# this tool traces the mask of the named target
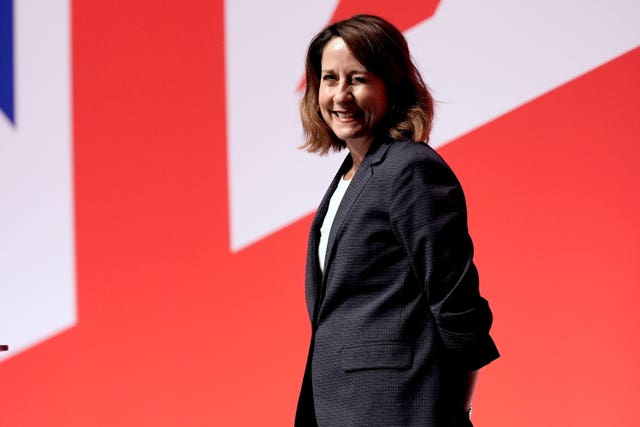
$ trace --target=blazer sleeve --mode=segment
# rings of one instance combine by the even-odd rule
[[[476,370],[500,356],[489,332],[492,322],[492,314],[487,301],[479,294],[479,279],[477,270],[473,262],[473,245],[468,232],[466,206],[463,191],[453,172],[434,150],[428,148],[398,167],[398,175],[391,186],[390,203],[390,215],[393,231],[408,255],[410,264],[416,277],[424,286],[432,316],[435,320],[445,355],[444,361],[459,369]]]

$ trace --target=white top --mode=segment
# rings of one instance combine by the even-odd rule
[[[318,250],[318,257],[321,270],[324,271],[324,265],[330,231],[333,224],[336,213],[351,181],[343,178],[339,182],[337,187],[331,197],[327,211],[320,230],[320,238]]]

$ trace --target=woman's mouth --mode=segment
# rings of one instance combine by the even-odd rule
[[[356,117],[358,113],[359,112],[348,112],[334,111],[333,114],[337,117],[341,119],[352,119]]]

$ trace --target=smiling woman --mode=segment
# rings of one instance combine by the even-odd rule
[[[401,426],[405,427],[470,426],[471,400],[478,370],[499,356],[489,332],[493,317],[486,300],[480,296],[462,189],[450,167],[426,144],[433,116],[433,100],[412,61],[403,35],[393,25],[375,16],[359,15],[329,26],[314,38],[308,50],[306,68],[307,86],[301,104],[301,116],[307,139],[305,149],[320,153],[347,148],[349,152],[321,202],[310,230],[306,270],[307,305],[312,325],[312,338],[296,416],[296,426]]]
[[[371,132],[387,133],[392,139],[410,139],[421,142],[428,140],[434,113],[433,100],[419,72],[411,60],[408,45],[401,32],[387,21],[368,15],[359,15],[351,19],[345,20],[328,27],[314,38],[308,49],[305,74],[306,87],[300,106],[301,117],[306,140],[302,147],[311,152],[325,154],[331,149],[338,151],[346,147],[346,142],[335,134],[326,120],[324,108],[318,104],[327,99],[332,92],[325,90],[325,86],[340,87],[338,78],[350,76],[353,80],[343,81],[347,90],[345,94],[352,96],[357,86],[365,85],[368,100],[373,92],[377,92],[375,98],[385,98],[386,104],[383,110],[375,113],[383,123],[376,123],[377,129],[369,128]],[[330,66],[343,69],[325,69]],[[342,71],[342,77],[337,71]]]
[[[367,149],[374,139],[377,127],[387,111],[387,96],[384,82],[381,78],[367,70],[352,54],[342,38],[337,37],[330,40],[324,49],[321,63],[322,71],[318,98],[322,118],[337,138],[343,141],[348,145],[351,152],[357,160],[348,174],[348,179],[352,176]],[[357,157],[354,152],[360,152]]]

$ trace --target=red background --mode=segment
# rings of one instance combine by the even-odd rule
[[[303,292],[303,267],[310,216],[236,254],[229,252],[223,14],[221,0],[97,2],[76,0],[72,12],[78,326],[0,364],[0,426],[291,426],[309,335]],[[638,160],[640,48],[611,62],[450,143],[440,151],[456,170],[466,190],[483,291],[495,312],[494,336],[503,356],[483,370],[475,402],[474,423],[479,426],[638,426],[640,391],[638,359],[640,314],[636,307],[640,292],[640,208]]]

